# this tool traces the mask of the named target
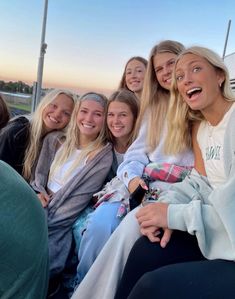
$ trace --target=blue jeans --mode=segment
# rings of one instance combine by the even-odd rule
[[[100,205],[96,210],[88,215],[86,229],[82,237],[78,254],[79,263],[77,269],[77,280],[78,284],[80,283],[88,271],[103,247],[113,232],[121,222],[121,219],[117,217],[117,213],[120,206],[122,202],[114,202],[110,203],[106,202]]]

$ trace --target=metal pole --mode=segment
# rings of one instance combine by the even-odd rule
[[[227,45],[229,34],[231,24],[231,20],[229,20],[227,31],[225,42],[223,54],[222,59],[223,57],[223,61],[224,60],[226,52]]]
[[[31,108],[31,112],[34,112],[36,108],[36,96],[37,86],[37,82],[33,82],[33,90],[32,97]]]
[[[34,109],[34,111],[40,101],[41,95],[41,90],[43,71],[44,59],[44,55],[46,52],[47,45],[45,42],[46,25],[47,15],[48,4],[48,0],[45,0],[44,7],[43,23],[42,27],[41,40],[40,53],[38,65],[37,79],[36,90],[36,100],[35,98],[36,103],[33,105]]]

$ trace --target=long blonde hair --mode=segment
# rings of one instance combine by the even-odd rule
[[[75,103],[78,97],[72,92],[68,90],[62,89],[54,89],[48,92],[40,102],[38,106],[35,111],[31,117],[29,135],[29,142],[25,152],[23,170],[23,175],[26,180],[29,180],[32,174],[34,167],[39,155],[41,148],[43,137],[45,137],[45,132],[43,119],[42,117],[44,109],[58,96],[61,94],[65,94]]]
[[[192,140],[191,139],[191,135],[192,123],[196,121],[200,121],[204,119],[202,113],[198,110],[192,110],[189,106],[183,99],[178,90],[175,71],[172,78],[172,85],[170,101],[167,118],[168,132],[165,143],[165,149],[167,153],[175,154],[183,151],[191,147]],[[224,81],[220,87],[221,93],[226,100],[231,101],[235,101],[235,98],[230,86],[229,75],[227,68],[224,63],[221,57],[216,53],[209,49],[203,47],[195,46],[187,49],[182,52],[178,57],[176,61],[175,68],[176,68],[178,62],[184,55],[189,54],[194,54],[205,59],[217,70],[221,71],[224,75]]]
[[[81,151],[76,160],[71,167],[64,176],[65,180],[75,168],[76,169],[85,158],[89,158],[89,156],[98,151],[107,143],[106,130],[105,120],[105,116],[107,109],[107,105],[108,99],[102,94],[93,92],[89,92],[80,97],[78,100],[73,111],[68,129],[65,135],[65,140],[62,147],[60,151],[58,151],[53,162],[51,166],[50,173],[50,178],[56,171],[60,166],[64,164],[74,151],[74,150],[79,148],[80,144],[80,131],[77,125],[77,115],[79,111],[82,102],[86,100],[92,100],[95,96],[104,108],[104,124],[96,139],[89,144],[84,148],[81,149]]]
[[[144,81],[143,90],[140,103],[140,113],[137,122],[136,126],[135,137],[137,135],[142,122],[144,117],[148,117],[148,130],[147,139],[148,151],[150,152],[154,151],[154,150],[159,143],[165,121],[165,119],[168,108],[170,92],[162,87],[159,83],[156,77],[153,60],[155,56],[160,53],[170,52],[177,55],[185,48],[182,44],[175,41],[167,40],[161,42],[153,47],[151,51],[146,72]]]

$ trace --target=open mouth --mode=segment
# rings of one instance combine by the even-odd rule
[[[202,89],[203,88],[197,87],[192,89],[191,89],[186,92],[188,93],[186,93],[190,100],[194,95],[197,95],[201,93]]]
[[[164,83],[169,84],[171,83],[171,78],[167,78],[169,79],[165,79],[164,82]]]
[[[50,116],[48,116],[51,121],[57,124],[58,123],[60,122],[54,118],[53,117],[49,115]]]
[[[82,124],[84,128],[91,129],[94,127],[93,125],[85,124],[84,123]]]
[[[115,131],[121,131],[123,128],[123,126],[112,126],[112,130]]]

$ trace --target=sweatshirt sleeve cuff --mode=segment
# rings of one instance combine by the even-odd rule
[[[167,217],[168,219],[168,227],[171,229],[185,231],[187,231],[186,222],[185,224],[184,214],[185,204],[170,204],[168,207]]]

